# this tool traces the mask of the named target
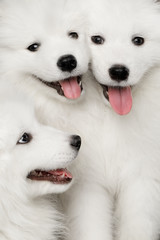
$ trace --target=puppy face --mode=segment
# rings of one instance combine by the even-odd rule
[[[132,104],[132,87],[139,83],[150,70],[150,69],[160,62],[160,32],[158,28],[158,22],[160,21],[159,8],[159,4],[151,0],[140,0],[133,1],[129,0],[107,1],[102,0],[101,2],[96,2],[100,5],[96,7],[96,3],[93,4],[89,21],[89,44],[91,52],[93,74],[98,82],[102,85],[105,98],[109,99],[111,106],[117,113],[122,115],[126,114],[131,110]]]
[[[70,135],[46,126],[39,124],[36,120],[32,112],[25,105],[19,104],[10,104],[1,105],[0,122],[0,174],[1,178],[0,187],[4,187],[11,192],[13,191],[17,194],[33,197],[51,193],[59,193],[68,189],[71,184],[72,176],[66,168],[68,167],[77,156],[81,141],[80,137]]]
[[[76,99],[80,97],[82,92],[81,79],[82,75],[87,71],[88,65],[88,53],[83,26],[78,16],[69,11],[68,7],[64,0],[57,1],[53,0],[46,1],[44,0],[34,0],[30,2],[18,0],[8,1],[10,0],[3,0],[0,4],[1,11],[0,14],[0,34],[1,32],[0,46],[2,53],[0,60],[3,66],[0,70],[19,74],[24,88],[29,87],[31,91],[35,91],[35,89],[43,94],[46,94],[52,97],[64,98],[64,96],[68,99]],[[24,77],[27,77],[27,81],[23,81]]]

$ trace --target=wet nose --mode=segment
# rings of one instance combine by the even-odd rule
[[[119,82],[124,81],[126,81],[128,79],[129,73],[129,69],[126,67],[122,65],[116,65],[112,66],[109,70],[109,74],[112,80]]]
[[[60,57],[57,63],[57,66],[60,67],[58,68],[64,72],[70,72],[77,67],[77,62],[76,58],[72,55],[65,55],[61,57]]]
[[[74,135],[71,137],[71,141],[70,145],[78,151],[80,149],[81,145],[81,140],[80,136],[76,135]]]

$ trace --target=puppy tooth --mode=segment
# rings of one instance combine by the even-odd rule
[[[39,172],[38,176],[40,177],[43,176],[42,172]]]
[[[32,175],[36,176],[37,174],[35,170],[34,172],[33,170]]]
[[[64,178],[65,176],[64,172],[60,177],[60,178]]]

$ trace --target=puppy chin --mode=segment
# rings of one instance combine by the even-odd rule
[[[71,187],[73,180],[72,181],[72,182],[65,184],[55,184],[51,182],[32,182],[29,184],[28,191],[29,197],[33,199],[38,197],[43,196],[50,194],[57,194],[62,193],[66,191]]]

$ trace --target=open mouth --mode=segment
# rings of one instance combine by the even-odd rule
[[[111,106],[115,112],[119,114],[120,115],[124,115],[128,114],[131,110],[132,106],[132,97],[131,86],[123,87],[116,86],[116,87],[111,86],[107,86],[102,84],[101,85],[103,89],[103,93],[105,98],[110,102]]]
[[[69,99],[78,99],[81,95],[82,90],[83,92],[82,80],[81,82],[82,76],[75,76],[59,81],[55,82],[51,82],[45,81],[37,77],[36,78],[49,87],[56,89],[58,94],[61,96],[64,96]]]
[[[34,181],[47,181],[51,182],[55,184],[67,184],[71,182],[72,180],[72,176],[70,172],[66,169],[58,169],[54,170],[48,170],[50,171],[42,170],[36,170],[32,171],[28,174],[27,178]]]

